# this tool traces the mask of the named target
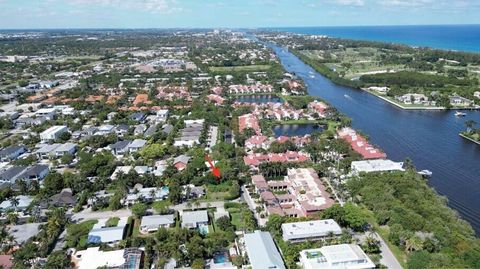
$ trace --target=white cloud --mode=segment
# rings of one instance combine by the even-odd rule
[[[134,9],[138,9],[153,13],[170,13],[179,11],[183,10],[177,5],[177,1],[173,0],[71,0],[70,3],[75,5],[90,6],[103,6],[114,7],[133,10]]]
[[[331,1],[333,2],[340,5],[347,6],[364,6],[364,4],[365,4],[363,0],[335,0]]]
[[[384,6],[397,7],[422,7],[428,5],[429,5],[435,2],[434,0],[382,0],[378,1],[378,3]]]

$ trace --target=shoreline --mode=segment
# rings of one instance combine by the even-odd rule
[[[393,101],[388,98],[381,95],[375,93],[367,89],[361,88],[359,89],[363,91],[364,91],[381,99],[399,108],[406,110],[440,110],[444,111],[457,110],[480,110],[480,107],[476,108],[474,107],[470,108],[464,107],[453,107],[449,108],[441,107],[432,107],[414,106],[408,107],[410,106],[404,106],[401,104],[397,102]]]
[[[477,141],[467,136],[462,133],[459,133],[459,137],[460,136],[465,139],[470,141],[478,145],[480,145],[480,141]]]

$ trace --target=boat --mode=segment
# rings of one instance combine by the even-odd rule
[[[418,174],[423,176],[424,177],[431,177],[433,173],[429,170],[425,170],[427,169],[423,170],[422,170],[418,172]]]
[[[315,78],[315,76],[314,75],[310,75],[310,78]]]
[[[351,98],[348,94],[344,94],[344,97],[347,98]]]
[[[455,114],[456,118],[457,117],[463,116],[461,117],[466,116],[466,113],[458,111],[456,111]]]

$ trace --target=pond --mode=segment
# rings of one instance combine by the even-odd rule
[[[282,103],[284,102],[283,99],[282,99],[275,95],[244,95],[242,96],[238,96],[235,101],[237,102],[248,103],[267,103],[271,102],[276,103]]]
[[[313,133],[314,132],[322,132],[325,128],[325,126],[314,123],[310,123],[306,124],[283,124],[275,125],[272,129],[275,135],[275,137],[284,136],[302,136]]]

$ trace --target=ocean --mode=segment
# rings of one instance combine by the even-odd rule
[[[270,29],[301,34],[324,35],[333,37],[362,40],[379,41],[403,44],[413,46],[427,47],[451,50],[474,52],[480,52],[480,25],[419,25],[415,26],[363,26],[341,27],[298,27],[270,28]]]

